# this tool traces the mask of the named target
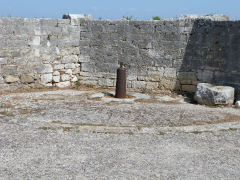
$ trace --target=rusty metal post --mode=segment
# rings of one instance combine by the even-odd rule
[[[116,86],[115,97],[118,98],[126,98],[126,71],[125,67],[124,67],[122,62],[120,62],[120,68],[117,69],[117,77]]]

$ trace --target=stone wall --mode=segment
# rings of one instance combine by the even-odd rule
[[[45,86],[51,86],[64,87],[69,86],[78,80],[80,70],[79,55],[80,28],[79,23],[77,24],[72,23],[67,19],[40,19],[6,18],[0,18],[0,89],[9,89],[18,88],[26,86],[38,87]]]
[[[17,88],[27,86],[39,87],[40,86],[52,86],[63,87],[72,86],[78,81],[82,84],[88,84],[111,87],[115,86],[116,70],[120,61],[122,61],[126,64],[128,75],[128,88],[139,89],[161,89],[191,91],[195,91],[197,82],[208,82],[218,84],[224,84],[232,85],[236,87],[240,86],[239,74],[240,72],[240,29],[240,21],[214,21],[206,19],[188,18],[173,19],[157,21],[104,21],[81,19],[35,19],[13,18],[0,18],[0,89]]]

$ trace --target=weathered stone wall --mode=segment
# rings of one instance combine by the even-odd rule
[[[115,85],[116,71],[119,62],[122,61],[126,64],[128,75],[128,87],[135,89],[165,89],[174,90],[195,91],[197,82],[208,82],[218,84],[225,84],[232,85],[236,87],[240,86],[239,74],[240,72],[240,35],[239,31],[240,22],[236,21],[215,21],[200,19],[191,19],[187,18],[156,21],[99,21],[79,19],[34,19],[12,18],[0,18],[0,85],[1,89],[28,86],[40,86],[38,85],[64,87],[72,85],[77,81],[83,84],[89,84],[112,87]]]
[[[39,87],[40,86],[51,86],[66,87],[77,81],[80,70],[79,53],[80,28],[79,23],[76,24],[72,23],[67,19],[34,19],[12,18],[0,18],[0,85],[1,89],[9,89],[27,86]]]

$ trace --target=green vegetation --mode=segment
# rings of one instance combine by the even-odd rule
[[[123,19],[125,19],[129,21],[133,19],[133,16],[123,16]]]
[[[85,86],[89,88],[93,88],[95,86],[91,84],[85,84]]]
[[[79,81],[78,80],[75,84],[75,87],[78,89],[80,85],[81,85]]]
[[[1,115],[10,117],[14,117],[15,115],[12,113],[5,111],[1,111],[3,112],[0,112]]]
[[[161,135],[165,135],[167,133],[163,132],[160,131],[158,134]]]
[[[154,16],[153,18],[152,16],[152,20],[160,20],[162,19],[158,16]]]
[[[56,129],[52,127],[48,127],[42,126],[44,127],[40,127],[37,129],[42,130],[54,130]]]

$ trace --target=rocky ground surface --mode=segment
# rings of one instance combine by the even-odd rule
[[[0,97],[0,179],[134,179],[239,179],[240,175],[240,110],[230,107],[208,107],[188,103],[182,96],[161,94],[156,93],[148,95],[130,93],[129,99],[117,101],[109,95],[100,90],[86,90],[63,90],[17,93],[3,93]]]

